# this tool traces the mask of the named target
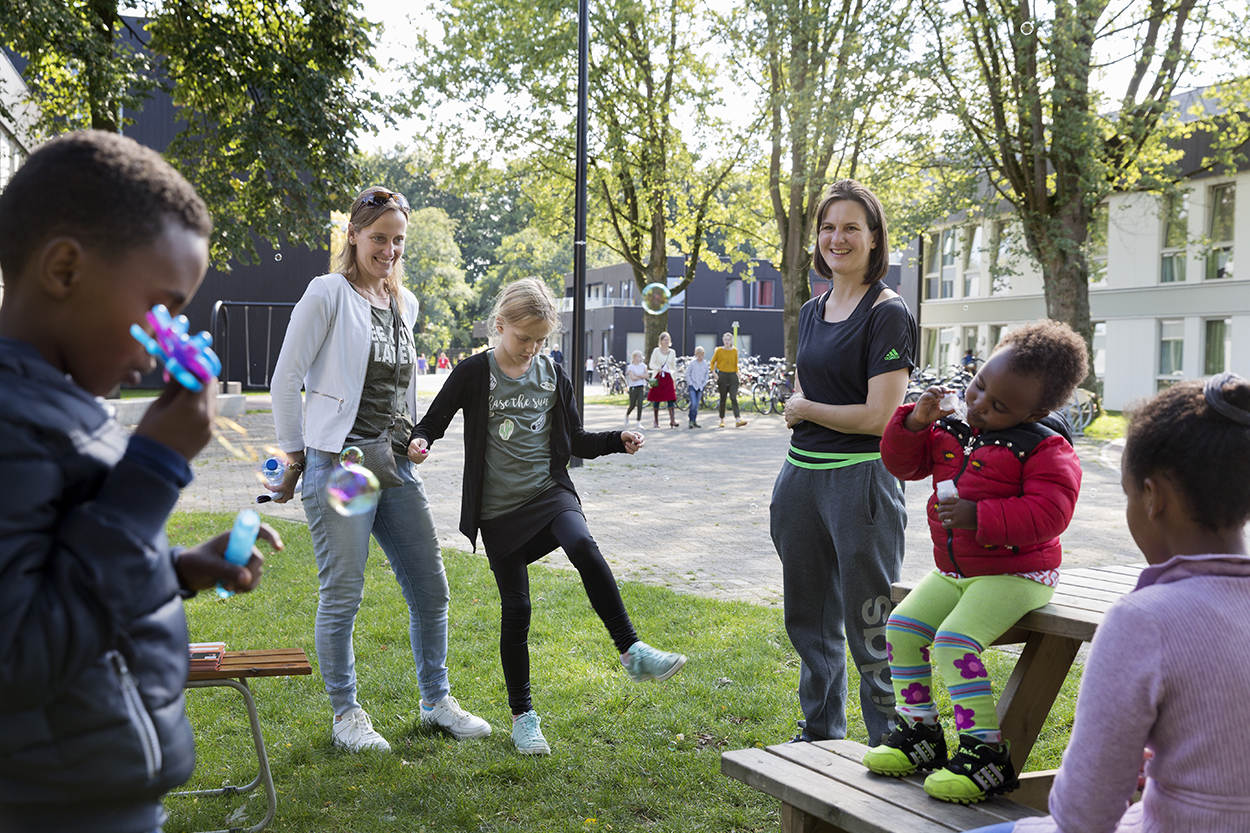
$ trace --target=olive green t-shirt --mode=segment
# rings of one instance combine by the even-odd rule
[[[518,508],[554,484],[550,471],[550,415],[556,401],[556,375],[553,361],[546,355],[536,355],[527,371],[519,378],[510,378],[501,371],[492,350],[489,355],[489,390],[485,481],[483,493],[482,518],[487,519],[500,516]]]
[[[406,453],[408,441],[413,425],[412,418],[408,411],[406,394],[412,374],[415,361],[415,351],[412,336],[400,320],[399,341],[401,354],[397,388],[395,371],[396,357],[396,345],[392,309],[371,307],[370,353],[355,423],[348,435],[348,440],[375,438],[390,426],[394,415],[396,420],[392,433],[394,450],[400,454]]]

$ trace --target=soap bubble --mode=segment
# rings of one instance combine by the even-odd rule
[[[363,453],[359,447],[353,446],[347,446],[340,454],[339,461],[340,465],[360,465],[363,459]]]
[[[275,253],[273,258],[275,262],[280,262],[283,260],[283,256],[281,252]]]
[[[671,293],[666,285],[656,282],[647,285],[643,288],[641,296],[641,304],[644,311],[652,315],[660,315],[668,309],[671,299]]]
[[[335,511],[344,516],[358,515],[370,510],[377,504],[380,494],[379,484],[375,476],[364,467],[351,463],[346,463],[335,468],[327,479],[326,490],[328,502]]]

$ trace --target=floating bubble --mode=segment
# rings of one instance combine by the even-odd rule
[[[335,468],[327,480],[326,489],[327,499],[331,507],[341,515],[348,516],[361,514],[370,510],[377,504],[380,494],[378,481],[372,473],[363,467],[352,463],[346,463]]]
[[[343,449],[339,458],[340,465],[360,465],[363,459],[363,453],[360,448],[354,446],[350,446]]]
[[[663,284],[656,282],[647,285],[643,288],[641,296],[641,307],[647,313],[653,315],[659,315],[668,310],[671,299],[671,292],[668,287]]]
[[[283,256],[281,252],[275,253],[273,258],[275,262],[280,262],[283,260]]]
[[[1030,35],[1035,31],[1036,27],[1035,23],[1031,20],[1026,20],[1020,24],[1019,29],[1020,33],[1026,35]]]

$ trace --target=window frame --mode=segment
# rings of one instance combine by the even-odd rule
[[[1233,271],[1225,267],[1233,263],[1233,237],[1235,233],[1235,208],[1236,182],[1226,182],[1210,186],[1208,190],[1206,234],[1209,241],[1204,260],[1204,280],[1223,280],[1234,278]],[[1232,196],[1228,203],[1230,214],[1227,218],[1229,236],[1216,240],[1216,210],[1218,205],[1217,192],[1228,193]]]
[[[1161,200],[1161,242],[1159,266],[1159,283],[1182,283],[1187,280],[1189,191],[1183,191],[1178,194],[1164,194]],[[1170,241],[1170,232],[1178,225],[1183,229],[1184,239],[1178,243]]]

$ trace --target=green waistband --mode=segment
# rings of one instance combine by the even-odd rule
[[[791,445],[786,459],[790,464],[803,468],[817,470],[835,469],[880,459],[880,452],[851,453],[837,453],[806,451],[795,447]]]

